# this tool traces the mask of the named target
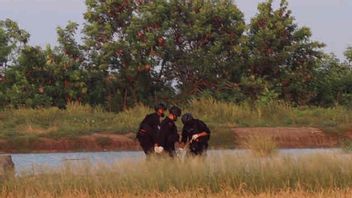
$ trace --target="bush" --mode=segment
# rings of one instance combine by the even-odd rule
[[[348,153],[352,152],[352,141],[350,140],[344,140],[343,139],[342,144],[341,146],[343,151]]]
[[[271,156],[276,153],[278,148],[277,144],[273,138],[269,136],[270,137],[266,136],[258,134],[259,135],[253,135],[247,138],[242,144],[244,148],[248,149],[255,155],[261,157]]]

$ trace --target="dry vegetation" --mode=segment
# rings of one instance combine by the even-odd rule
[[[254,155],[261,157],[269,156],[273,155],[277,152],[278,146],[273,137],[263,135],[259,134],[255,134],[257,135],[252,135],[250,136],[242,143],[244,148],[251,150]]]
[[[195,99],[190,101],[188,105],[183,107],[183,112],[191,112],[197,117],[205,121],[210,127],[212,131],[211,145],[217,147],[233,147],[234,143],[232,127],[314,127],[319,128],[328,133],[337,133],[342,134],[352,129],[352,111],[343,107],[326,108],[314,107],[293,107],[283,103],[275,102],[265,105],[236,104],[224,102],[220,102],[212,99]],[[56,108],[38,109],[8,109],[0,112],[0,139],[5,139],[10,141],[12,145],[16,145],[21,151],[21,147],[25,148],[40,137],[59,139],[60,138],[74,138],[95,133],[106,132],[120,134],[135,133],[140,122],[146,114],[152,112],[150,108],[140,105],[125,111],[118,113],[107,112],[98,107],[76,104],[69,104],[66,110],[60,110]],[[178,121],[179,129],[182,125]]]
[[[24,172],[17,177],[1,184],[0,197],[125,197],[236,197],[328,197],[332,196],[343,197],[351,192],[352,180],[352,156],[341,154],[321,154],[294,156],[277,155],[269,158],[259,158],[242,155],[224,155],[211,156],[207,159],[190,159],[184,162],[165,159],[161,159],[153,161],[125,161],[110,165],[93,166],[86,163],[78,167],[68,164],[60,170],[47,170],[40,174],[33,175],[29,172]]]

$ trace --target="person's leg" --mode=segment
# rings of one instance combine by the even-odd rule
[[[144,136],[142,136],[138,138],[139,142],[140,142],[140,146],[141,146],[144,152],[147,156],[153,153],[154,144],[151,137],[150,137],[146,135]]]
[[[190,147],[190,151],[193,155],[197,156],[205,154],[207,150],[208,146],[208,144],[204,142],[195,142],[191,144]]]

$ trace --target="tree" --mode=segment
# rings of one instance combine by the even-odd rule
[[[12,66],[5,70],[5,76],[3,82],[1,83],[2,87],[2,102],[4,106],[20,107],[24,106],[31,107],[44,106],[46,107],[51,105],[51,98],[47,96],[44,92],[43,87],[48,84],[49,84],[52,77],[51,73],[47,70],[45,53],[38,47],[30,47],[28,46],[23,48],[18,58],[18,64]]]
[[[84,53],[80,46],[75,39],[76,32],[78,28],[78,24],[73,22],[69,22],[65,28],[57,27],[58,40],[59,46],[54,50],[56,51],[47,50],[47,56],[49,65],[55,73],[56,79],[54,79],[57,87],[56,94],[61,92],[56,98],[61,100],[56,102],[57,106],[64,106],[71,102],[85,102],[86,100],[88,90],[87,83],[87,73],[82,67],[84,60]]]
[[[326,106],[347,105],[351,106],[352,92],[352,69],[348,65],[343,63],[332,54],[323,56],[320,62],[320,67],[316,70],[315,74],[316,78],[314,84],[317,94],[313,101],[315,105]]]
[[[348,47],[344,53],[345,57],[350,65],[351,63],[352,65],[352,47],[350,47],[352,46]]]
[[[84,38],[86,50],[89,56],[89,63],[87,66],[91,79],[100,79],[98,82],[89,80],[94,91],[98,87],[103,88],[98,94],[104,96],[99,100],[108,101],[111,110],[118,110],[142,101],[140,95],[144,95],[148,99],[147,93],[139,88],[137,84],[150,84],[152,81],[144,79],[150,79],[150,64],[141,60],[142,52],[136,48],[136,44],[131,40],[127,30],[131,23],[132,17],[139,14],[139,6],[148,1],[136,1],[114,0],[109,1],[97,0],[88,0],[86,2],[88,9],[84,16],[87,22],[84,28],[85,37]],[[114,106],[110,105],[115,101],[123,105]],[[92,95],[97,96],[97,93],[91,93]]]
[[[325,45],[315,41],[311,41],[311,32],[309,28],[305,27],[299,28],[294,22],[294,18],[288,8],[288,4],[287,0],[282,0],[278,9],[273,9],[273,0],[268,0],[258,5],[258,14],[252,18],[249,27],[248,37],[249,57],[249,68],[250,74],[269,82],[269,88],[279,93],[281,97],[289,101],[299,104],[305,104],[315,95],[311,90],[311,83],[314,77],[313,72],[322,54],[319,49]]]
[[[22,93],[21,87],[17,86],[13,86],[13,84],[8,84],[7,82],[9,78],[14,77],[18,83],[26,87],[25,80],[21,74],[17,72],[7,72],[8,66],[12,66],[17,64],[17,60],[20,52],[23,48],[25,48],[30,36],[29,33],[22,29],[20,29],[16,22],[9,19],[0,21],[0,65],[1,69],[0,90],[0,100],[1,106],[5,106],[5,104],[13,103],[14,104],[20,103],[24,103],[23,100],[29,98],[23,95],[26,93]],[[5,74],[8,73],[10,77]]]
[[[58,47],[52,48],[49,46],[44,50],[39,47],[24,46],[20,52],[17,60],[15,64],[5,70],[5,76],[2,85],[1,99],[4,106],[9,106],[19,107],[23,106],[34,107],[40,107],[57,106],[61,108],[65,107],[67,103],[75,101],[81,101],[85,96],[87,91],[85,71],[80,68],[82,61],[82,53],[74,39],[75,32],[77,29],[77,24],[73,23],[69,23],[65,28],[58,28],[58,39],[59,43]]]
[[[182,95],[187,96],[191,94],[196,94],[208,89],[220,89],[222,82],[229,81],[235,70],[238,69],[241,61],[240,56],[240,48],[242,36],[245,29],[245,25],[242,12],[230,0],[209,1],[211,0],[203,1],[198,0],[192,1],[176,1],[178,0],[164,1],[160,0],[144,5],[141,9],[141,14],[136,16],[132,22],[129,30],[134,37],[138,47],[148,49],[143,53],[146,62],[153,64],[152,68],[157,68],[155,71],[157,79],[165,82],[171,82],[176,83],[177,87]]]
[[[28,41],[30,36],[29,33],[22,29],[20,29],[17,23],[9,19],[5,19],[7,20],[0,20],[0,66],[6,68],[9,62],[15,63],[14,62],[21,48],[25,46],[26,45]]]

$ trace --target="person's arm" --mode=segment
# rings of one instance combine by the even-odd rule
[[[201,132],[198,133],[193,135],[192,138],[192,140],[195,140],[201,137],[205,137],[210,135],[210,130],[204,122],[200,121],[199,122],[199,128]]]
[[[200,121],[201,131],[203,132],[200,133],[200,137],[207,136],[211,135],[210,134],[210,130],[206,124],[202,121]]]
[[[210,135],[208,133],[204,131],[205,132],[197,133],[198,137],[204,137]]]

